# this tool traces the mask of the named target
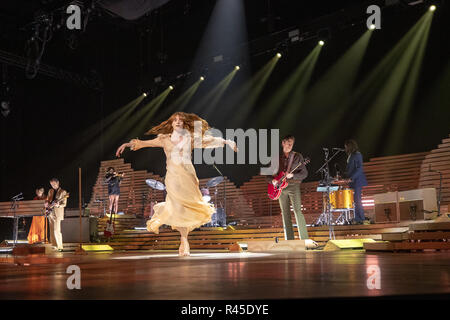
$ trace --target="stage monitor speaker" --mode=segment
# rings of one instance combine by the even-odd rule
[[[61,230],[63,238],[63,243],[70,243],[79,242],[80,234],[80,221],[79,217],[65,217],[65,219],[61,221]],[[82,217],[82,242],[90,242],[90,234],[89,221],[89,217]]]
[[[347,250],[352,250],[363,249],[364,247],[364,243],[371,242],[375,242],[375,240],[371,239],[342,239],[337,240],[329,240],[324,248],[324,251],[328,251]]]
[[[416,221],[417,220],[423,220],[424,218],[424,205],[423,200],[416,200],[412,201],[399,202],[400,212],[400,219],[401,221],[410,220]]]
[[[375,222],[378,223],[389,223],[396,222],[397,218],[397,216],[396,203],[382,203],[380,204],[375,204]]]

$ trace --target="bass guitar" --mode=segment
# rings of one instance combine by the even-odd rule
[[[269,198],[273,200],[277,200],[280,197],[282,190],[288,186],[287,178],[286,178],[288,174],[293,173],[296,169],[302,165],[306,165],[310,162],[310,158],[306,158],[298,164],[295,168],[288,173],[283,172],[282,170],[273,180],[274,180],[278,181],[274,184],[272,182],[268,184],[268,194]]]
[[[58,205],[62,204],[62,201],[68,198],[69,198],[69,193],[66,193],[63,197],[57,200],[52,201],[45,209],[45,215],[47,216],[52,213],[53,210],[56,205]]]

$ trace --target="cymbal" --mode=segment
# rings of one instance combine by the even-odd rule
[[[224,178],[222,176],[218,176],[216,177],[215,177],[209,180],[206,184],[206,185],[208,188],[217,186],[218,185],[223,182]]]
[[[145,180],[146,184],[150,187],[157,190],[165,190],[165,185],[162,183],[156,180],[152,179],[149,179]]]
[[[349,181],[344,179],[335,179],[337,180],[333,180],[332,183],[335,184],[340,185],[349,184]]]

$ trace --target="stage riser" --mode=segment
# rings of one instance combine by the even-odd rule
[[[374,194],[396,191],[404,191],[427,187],[438,187],[438,174],[427,172],[430,164],[434,170],[441,170],[444,174],[442,197],[442,205],[450,204],[450,138],[445,138],[437,149],[428,152],[373,158],[363,164],[369,184],[363,191],[363,200],[372,200]],[[267,185],[265,176],[256,176],[238,188],[233,183],[226,179],[225,187],[227,194],[227,220],[236,222],[240,225],[249,227],[281,227],[282,223],[278,201],[269,200],[266,194]],[[126,176],[122,184],[123,193],[119,204],[120,210],[130,214],[149,214],[149,208],[148,203],[142,203],[142,194],[150,195],[149,190],[145,183],[145,179],[152,178],[161,181],[161,177],[143,170],[133,170],[130,163],[124,163],[123,159],[102,161],[97,178],[97,183],[93,190],[93,197],[89,206],[92,213],[98,214],[102,211],[99,205],[92,201],[99,196],[107,200],[107,186],[102,183],[105,171],[108,166],[114,166],[116,170],[126,172]],[[308,224],[314,223],[323,209],[323,194],[316,192],[317,181],[301,183],[302,202],[305,218]],[[156,191],[152,194],[157,201],[164,201],[164,194],[160,191]],[[373,207],[365,207],[367,217],[373,213]],[[223,197],[223,183],[218,189],[218,198]],[[200,186],[204,186],[208,179],[200,179]],[[104,225],[100,224],[99,229],[104,228]],[[117,227],[122,231],[122,226]]]
[[[266,228],[268,229],[217,230],[193,231],[189,237],[191,248],[208,250],[213,249],[220,249],[227,250],[239,242],[256,241],[266,240],[271,241],[284,241],[284,234],[283,229],[279,228]],[[162,232],[158,235],[143,231],[133,231],[129,230],[115,235],[108,243],[116,250],[173,250],[179,247],[180,241],[180,237],[178,232],[170,231]],[[381,240],[382,234],[388,232],[404,232],[408,228],[403,226],[394,227],[395,225],[390,224],[383,228],[368,225],[366,226],[345,226],[338,227],[342,230],[335,230],[336,239],[368,239]],[[329,239],[328,229],[321,227],[315,227],[310,229],[310,238],[323,246]],[[298,232],[294,233],[298,239]]]

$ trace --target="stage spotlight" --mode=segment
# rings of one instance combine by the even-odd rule
[[[436,10],[436,6],[435,5],[431,5],[429,8],[429,11],[433,11],[432,12]]]
[[[200,78],[200,81],[204,81],[205,79],[202,75]]]
[[[326,43],[324,41],[320,40],[318,44],[321,46],[322,46]]]
[[[235,66],[235,70],[239,70],[241,68],[239,66]]]
[[[145,97],[147,96],[147,93],[144,92],[142,95]]]
[[[281,53],[277,53],[276,56],[277,58],[281,58],[282,57]]]
[[[375,28],[377,27],[373,24],[371,24],[369,28],[371,30],[377,29]]]
[[[173,86],[169,86],[169,89],[172,90],[175,88]]]

